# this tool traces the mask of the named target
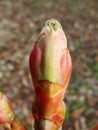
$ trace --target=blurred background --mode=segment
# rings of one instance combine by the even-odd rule
[[[34,101],[34,94],[33,87],[30,75],[29,66],[28,60],[31,49],[33,48],[34,42],[43,25],[47,19],[54,18],[60,21],[66,34],[68,41],[68,46],[70,50],[71,55],[73,64],[73,70],[70,82],[68,86],[66,94],[64,99],[67,106],[67,113],[65,117],[65,121],[63,126],[63,130],[87,130],[98,121],[98,1],[96,0],[50,0],[52,1],[44,0],[0,0],[0,91],[5,92],[11,98],[13,102],[13,106],[19,118],[22,119],[27,126],[29,130],[31,130],[31,125],[33,121],[31,111],[32,101]]]

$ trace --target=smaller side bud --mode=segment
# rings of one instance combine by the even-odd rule
[[[0,124],[5,123],[12,122],[14,120],[15,116],[15,115],[12,109],[11,104],[7,96],[0,92]]]

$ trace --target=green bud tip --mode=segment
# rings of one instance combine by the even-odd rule
[[[48,26],[50,29],[50,31],[57,31],[58,29],[62,29],[62,27],[60,23],[56,20],[55,19],[51,19],[46,21],[45,26]]]

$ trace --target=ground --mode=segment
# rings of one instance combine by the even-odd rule
[[[70,51],[73,65],[73,69],[71,79],[69,84],[64,98],[67,108],[67,113],[65,117],[65,121],[63,126],[63,130],[87,130],[98,121],[98,0],[84,0],[86,1],[78,0],[50,0],[52,1],[44,0],[0,0],[0,91],[5,92],[12,100],[14,109],[17,114],[19,118],[21,118],[28,127],[29,130],[31,130],[31,125],[33,121],[31,111],[32,102],[34,101],[34,92],[29,69],[29,64],[28,60],[31,49],[33,48],[34,42],[44,23],[47,19],[54,18],[60,21],[66,34],[68,41],[68,47]]]

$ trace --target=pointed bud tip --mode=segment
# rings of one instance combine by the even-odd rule
[[[62,29],[62,27],[60,23],[56,20],[54,19],[49,19],[51,20],[47,20],[45,23],[45,26],[48,26],[50,29],[50,31],[57,31],[58,29]]]
[[[49,35],[53,36],[54,34],[63,35],[60,37],[63,37],[64,41],[65,39],[66,45],[67,47],[67,40],[62,27],[60,23],[60,22],[55,19],[50,19],[48,20],[47,20],[42,28],[41,32],[40,32],[36,41],[37,42],[42,38],[48,35]],[[60,34],[58,34],[58,33],[59,33]],[[53,35],[51,35],[51,34],[52,34]],[[62,39],[63,38],[61,38],[61,39]]]

